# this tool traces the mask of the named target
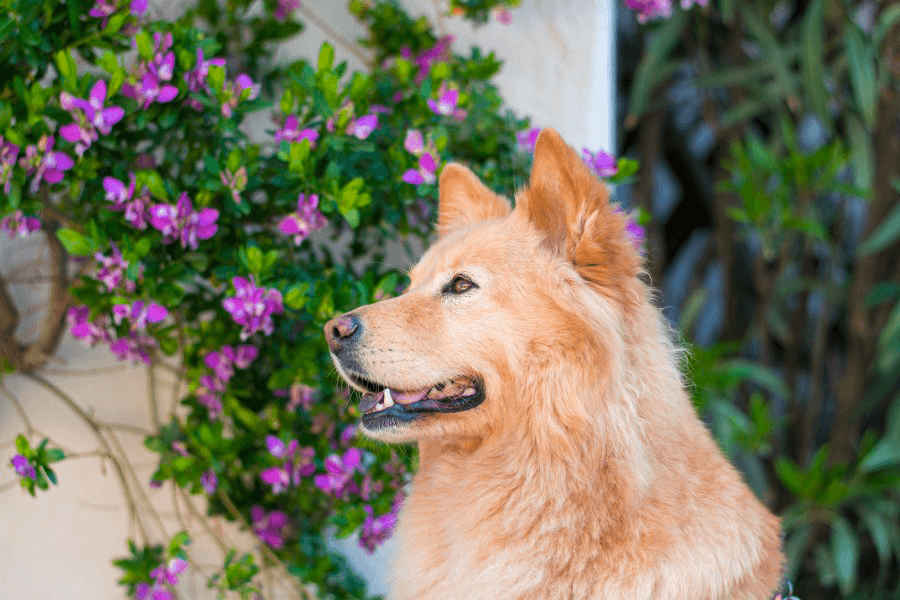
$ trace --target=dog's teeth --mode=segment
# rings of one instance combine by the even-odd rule
[[[389,388],[384,389],[384,401],[383,399],[384,408],[388,408],[394,405],[395,403],[393,399]]]

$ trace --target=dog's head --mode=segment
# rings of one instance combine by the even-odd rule
[[[538,137],[529,187],[518,194],[515,211],[505,199],[488,190],[472,172],[457,163],[446,166],[439,180],[439,239],[410,272],[410,286],[402,296],[356,309],[327,323],[324,331],[339,374],[364,395],[361,404],[363,429],[370,437],[395,442],[450,436],[482,438],[499,429],[535,421],[540,413],[553,413],[539,421],[567,427],[588,408],[572,405],[569,386],[588,385],[587,374],[613,368],[612,356],[622,340],[617,330],[621,314],[643,295],[637,277],[641,259],[626,231],[627,220],[609,204],[607,190],[553,130],[544,130]]]

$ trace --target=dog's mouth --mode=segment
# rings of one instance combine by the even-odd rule
[[[379,384],[354,374],[347,374],[355,385],[365,390],[359,408],[363,414],[362,421],[365,427],[372,430],[410,422],[428,413],[452,413],[473,409],[484,401],[484,387],[481,379],[462,377],[456,378],[416,390],[402,390]]]

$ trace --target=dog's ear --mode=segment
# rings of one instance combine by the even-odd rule
[[[511,210],[509,202],[504,198],[494,193],[486,187],[474,173],[466,167],[457,163],[450,163],[444,167],[439,179],[439,201],[438,234],[442,236],[482,220],[506,216]]]
[[[517,199],[517,210],[522,210],[526,219],[545,236],[546,244],[553,252],[570,261],[585,279],[601,285],[608,285],[636,275],[640,269],[641,257],[627,231],[627,217],[610,204],[608,188],[598,180],[574,150],[566,144],[554,129],[544,129],[537,138],[529,186]]]

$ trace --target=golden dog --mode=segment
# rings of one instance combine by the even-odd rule
[[[783,564],[779,522],[755,497],[719,449],[693,409],[678,368],[678,352],[647,285],[639,278],[641,259],[626,231],[626,218],[609,203],[607,190],[553,130],[544,130],[538,139],[528,188],[518,193],[514,210],[464,166],[449,164],[439,181],[439,240],[410,272],[411,285],[402,296],[356,309],[327,323],[325,331],[337,370],[362,393],[363,431],[379,441],[419,443],[420,466],[398,521],[398,553],[390,582],[392,600],[602,599],[615,600],[768,600],[776,591]]]

